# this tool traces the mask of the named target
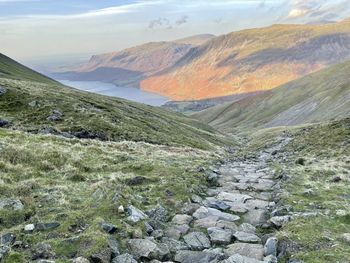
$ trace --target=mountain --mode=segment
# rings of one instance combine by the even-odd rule
[[[119,86],[125,86],[138,87],[141,80],[155,74],[172,66],[186,54],[192,47],[206,42],[215,36],[207,34],[205,35],[198,35],[170,42],[153,42],[123,50],[119,52],[115,52],[93,56],[88,63],[83,64],[81,67],[72,72],[57,73],[53,74],[56,78],[87,81],[100,81],[113,83]]]
[[[198,46],[203,44],[208,41],[216,37],[215,35],[209,34],[199,34],[201,35],[197,35],[188,37],[185,38],[172,41],[172,42],[185,44],[189,44],[194,46]]]
[[[322,70],[286,84],[278,88],[243,99],[237,102],[229,103],[211,108],[193,115],[194,117],[223,131],[230,132],[234,132],[240,130],[249,130],[255,128],[266,128],[280,126],[287,126],[303,124],[303,123],[318,122],[338,118],[342,118],[350,116],[350,61],[349,61]]]
[[[0,78],[0,85],[5,92],[1,93],[0,106],[1,112],[0,119],[7,119],[11,128],[38,133],[51,133],[71,137],[118,141],[126,140],[133,141],[142,141],[156,144],[177,145],[184,145],[202,148],[209,148],[211,143],[215,144],[221,140],[217,138],[217,133],[210,127],[181,115],[172,113],[162,109],[115,98],[107,97],[79,91],[62,85],[33,71],[2,55],[0,59],[0,71],[4,72]]]
[[[336,23],[317,25],[276,25],[265,28],[243,30],[214,38],[200,46],[193,48],[174,65],[167,69],[143,80],[140,85],[142,89],[170,97],[174,100],[194,100],[272,89],[286,83],[328,66],[342,62],[350,58],[350,19]]]

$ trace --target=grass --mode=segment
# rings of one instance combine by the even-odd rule
[[[350,182],[350,118],[326,123],[286,128],[278,128],[263,130],[251,135],[249,145],[240,152],[245,155],[253,154],[269,145],[276,144],[282,137],[291,136],[292,140],[279,152],[281,156],[270,163],[271,167],[275,170],[277,175],[283,176],[281,203],[291,205],[295,212],[318,212],[317,216],[304,218],[300,217],[285,225],[278,233],[279,239],[292,240],[298,244],[299,250],[289,255],[290,258],[313,263],[347,262],[350,257],[350,247],[341,237],[343,233],[348,233],[350,228],[350,209],[349,204]],[[304,193],[308,188],[312,190],[311,194]],[[341,178],[340,182],[333,179],[337,177]],[[298,161],[300,158],[303,162]]]
[[[31,247],[40,242],[47,242],[51,245],[59,260],[66,260],[76,253],[87,257],[107,246],[107,235],[101,231],[99,224],[104,221],[117,225],[120,230],[117,236],[124,242],[123,235],[130,236],[136,226],[126,224],[125,217],[117,213],[118,206],[132,204],[141,209],[145,210],[160,204],[174,212],[194,193],[201,193],[205,174],[197,171],[199,167],[207,167],[220,157],[216,153],[187,147],[161,146],[138,142],[105,142],[89,140],[67,139],[48,135],[44,136],[0,129],[0,164],[1,168],[0,199],[17,198],[23,202],[25,208],[19,211],[7,210],[0,210],[0,232],[14,232],[18,240]],[[22,229],[25,224],[39,222],[59,222],[60,226],[55,230],[23,234]],[[8,258],[8,262],[21,262],[19,258],[30,259],[30,251],[18,249],[13,251]],[[128,179],[141,175],[147,179],[139,185],[127,185]],[[79,235],[69,230],[72,225],[84,225],[88,228]],[[55,233],[55,237],[47,241],[47,235],[51,232]]]

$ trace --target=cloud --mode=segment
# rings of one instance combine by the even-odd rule
[[[188,22],[189,17],[186,15],[183,16],[176,21],[175,22],[176,25],[180,25],[185,24]]]
[[[165,18],[161,18],[160,16],[160,18],[153,20],[151,20],[148,27],[151,29],[161,28],[165,28],[170,29],[172,28],[172,26],[169,20],[170,19]]]
[[[288,14],[287,19],[316,19],[314,18],[321,19],[328,19],[332,18],[336,19],[342,17],[342,13],[343,14],[350,11],[350,0],[291,0],[291,8]]]

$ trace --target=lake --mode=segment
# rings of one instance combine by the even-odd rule
[[[113,84],[95,81],[77,81],[61,80],[57,80],[65,85],[81,90],[85,91],[104,95],[109,96],[122,98],[137,102],[146,104],[154,106],[160,106],[169,101],[169,98],[164,97],[156,94],[144,91],[140,89],[134,88],[118,87]]]

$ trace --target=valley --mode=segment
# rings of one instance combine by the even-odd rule
[[[39,73],[0,53],[0,263],[245,263],[350,263],[350,19],[335,22],[302,24],[279,24],[267,27],[243,30],[219,36],[204,34],[172,41],[152,42],[116,52],[93,56],[88,62],[69,71],[51,73],[52,78]],[[187,23],[188,16],[174,22],[160,18],[151,22],[147,30],[171,30]],[[104,10],[82,16],[96,17],[116,9]],[[137,2],[137,9],[150,3]],[[126,12],[124,8],[116,12]]]

